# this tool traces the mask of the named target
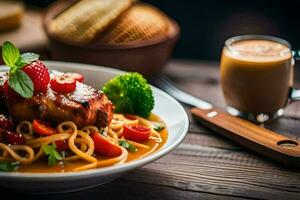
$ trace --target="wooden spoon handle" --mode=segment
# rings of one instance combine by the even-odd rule
[[[192,108],[191,111],[194,116],[204,125],[214,131],[244,146],[245,146],[254,151],[289,166],[294,167],[300,166],[300,144],[296,141],[276,133],[242,119],[231,115],[219,109],[213,108],[208,110],[204,110],[196,108]]]

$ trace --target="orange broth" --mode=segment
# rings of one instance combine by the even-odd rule
[[[21,165],[18,171],[21,172],[45,173],[52,172],[69,172],[73,170],[75,168],[88,164],[87,162],[83,160],[73,161],[66,161],[65,160],[63,169],[58,165],[52,167],[48,166],[46,157],[44,157],[44,158],[33,163],[26,165]],[[149,139],[147,142],[141,143],[151,147],[148,149],[138,148],[138,152],[129,152],[128,150],[128,157],[126,161],[127,162],[139,159],[140,158],[154,147],[156,143],[154,140]],[[161,134],[162,141],[154,152],[161,148],[166,142],[168,137],[168,133],[167,128],[165,124],[162,120],[161,118],[154,114],[152,114],[149,118],[150,121],[158,122],[164,125],[164,129],[158,132]],[[100,160],[104,159],[108,159],[108,158],[101,156],[97,156],[97,159]]]

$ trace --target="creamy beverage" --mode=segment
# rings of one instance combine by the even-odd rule
[[[227,41],[222,53],[221,64],[221,82],[224,96],[228,105],[240,111],[250,113],[256,115],[261,113],[271,115],[275,113],[286,105],[288,98],[288,94],[290,89],[293,84],[293,63],[294,61],[288,43],[282,43],[280,39],[277,40],[272,37],[268,38],[255,38],[232,39]]]

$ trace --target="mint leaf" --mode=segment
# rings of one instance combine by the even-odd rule
[[[49,166],[53,166],[57,164],[57,162],[63,159],[61,155],[56,151],[56,145],[54,144],[50,145],[44,145],[43,150],[46,155],[48,155],[48,164]]]
[[[10,75],[9,80],[8,82],[10,87],[23,97],[26,98],[30,98],[33,96],[34,88],[33,83],[29,76],[24,72],[20,70],[18,70],[11,74]]]
[[[19,167],[20,163],[19,165],[19,162],[5,162],[1,161],[0,164],[0,171],[16,171]]]
[[[26,65],[31,63],[39,59],[40,56],[38,54],[32,53],[23,53],[18,59],[15,64],[19,69]]]
[[[7,41],[3,43],[2,50],[2,56],[3,60],[7,66],[14,67],[15,65],[15,64],[20,56],[20,52],[19,52],[18,48],[15,47],[11,42]]]
[[[135,146],[129,143],[125,140],[120,140],[119,143],[119,145],[125,148],[131,152],[137,152],[138,150]]]

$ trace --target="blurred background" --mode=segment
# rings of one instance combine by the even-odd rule
[[[300,1],[296,1],[288,0],[284,1],[280,0],[233,0],[229,1],[223,0],[206,0],[202,1],[186,0],[145,0],[143,1],[155,5],[163,11],[169,16],[177,21],[181,28],[181,36],[176,46],[172,56],[176,58],[196,59],[207,60],[219,60],[221,49],[225,40],[231,36],[243,34],[266,34],[280,37],[289,41],[294,49],[300,49],[300,24],[299,15],[297,11],[300,6]],[[39,7],[45,7],[50,4],[53,0],[25,0],[27,5]]]

